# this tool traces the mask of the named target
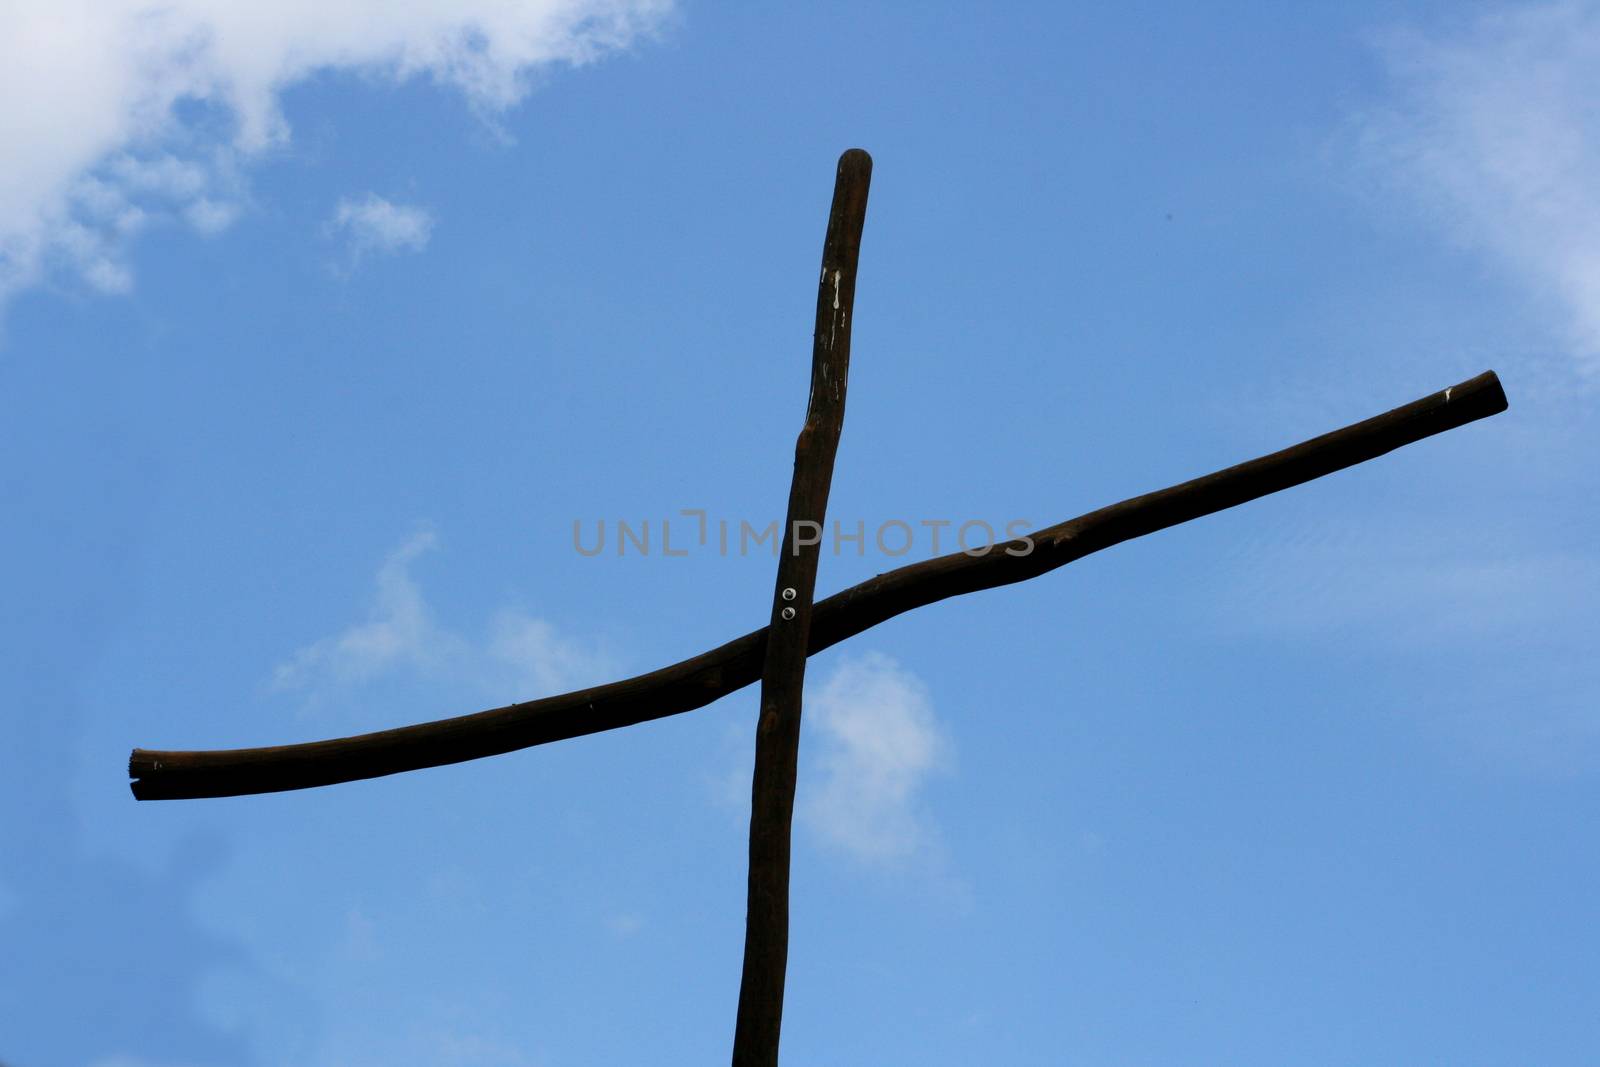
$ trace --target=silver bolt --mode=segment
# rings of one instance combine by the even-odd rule
[[[792,587],[787,587],[782,590],[781,597],[786,601],[792,601],[796,598],[797,594],[796,590]]]
[[[792,620],[796,614],[795,608],[786,606],[781,610],[781,616],[785,621]]]

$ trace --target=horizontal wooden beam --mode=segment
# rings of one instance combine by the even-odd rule
[[[470,760],[655,719],[699,708],[760,679],[768,630],[764,627],[708,652],[653,672],[597,687],[447,719],[344,738],[283,746],[211,751],[134,750],[129,763],[132,794],[143,801],[257,794],[329,785]],[[1113,545],[1256,499],[1377,457],[1395,449],[1505,410],[1508,402],[1492,370],[1404,406],[1260,458],[1094,511],[1035,533],[1028,553],[1022,539],[995,545],[986,555],[949,554],[884,573],[815,604],[807,652],[811,655],[904,612],[954,596],[1029,579]]]

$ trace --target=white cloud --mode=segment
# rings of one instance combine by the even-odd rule
[[[613,936],[620,940],[631,938],[637,934],[643,929],[645,922],[642,916],[634,912],[625,912],[610,916],[606,922],[607,927]]]
[[[191,202],[183,211],[184,220],[198,232],[206,236],[211,236],[221,232],[231,225],[237,217],[239,209],[236,204],[218,201],[203,197]]]
[[[486,701],[508,702],[563,692],[604,681],[617,673],[618,665],[611,655],[595,646],[562,635],[553,624],[517,609],[503,609],[492,618],[487,637],[477,642],[438,623],[411,572],[415,559],[438,545],[434,532],[424,529],[406,540],[384,560],[376,575],[373,601],[367,620],[302,648],[273,671],[274,688],[306,691],[314,696],[326,690],[361,684],[401,671],[441,678],[476,687]]]
[[[611,658],[597,651],[590,645],[562,636],[552,623],[515,610],[503,610],[494,619],[487,647],[488,657],[509,671],[513,689],[517,691],[535,693],[560,693],[610,680],[616,669]]]
[[[475,1033],[467,1034],[450,1031],[436,1031],[426,1035],[419,1044],[428,1050],[425,1062],[445,1067],[536,1067],[540,1062],[512,1042],[498,1039]]]
[[[799,808],[803,822],[827,844],[869,863],[892,863],[906,859],[932,842],[933,828],[918,803],[921,790],[930,776],[951,766],[951,746],[938,725],[925,685],[887,655],[868,653],[843,659],[825,684],[807,693],[804,718],[815,745],[815,778],[802,784]]]
[[[1592,380],[1600,380],[1600,181],[1600,41],[1600,3],[1589,1],[1509,8],[1482,16],[1452,35],[1395,34],[1385,41],[1384,52],[1397,92],[1391,105],[1363,117],[1360,132],[1363,159],[1378,168],[1384,187],[1423,207],[1457,244],[1484,252],[1519,276],[1558,323],[1557,331],[1575,351],[1577,370]]]
[[[440,660],[459,650],[459,640],[443,632],[433,621],[410,571],[411,563],[421,554],[437,545],[432,530],[417,533],[387,557],[377,574],[375,597],[369,620],[304,648],[275,670],[274,681],[279,688],[305,687],[319,681],[345,684],[364,681],[400,665],[425,669],[437,666]]]
[[[354,259],[369,251],[393,253],[403,250],[420,251],[428,243],[434,222],[432,216],[422,208],[394,203],[369,192],[365,197],[358,199],[341,199],[329,224],[331,231],[341,232],[347,237]]]
[[[125,262],[128,241],[138,228],[128,220],[185,221],[204,234],[223,230],[240,211],[243,166],[290,137],[278,100],[283,90],[319,72],[346,70],[396,82],[423,76],[462,93],[476,112],[489,119],[525,97],[535,71],[552,64],[581,65],[625,47],[660,24],[671,0],[424,0],[397,6],[377,0],[163,0],[18,0],[0,7],[0,146],[7,163],[0,171],[0,302],[56,269],[76,273],[103,291],[125,291],[133,283]]]
[[[1339,517],[1289,519],[1237,541],[1229,554],[1192,582],[1198,627],[1225,636],[1262,636],[1291,641],[1307,640],[1415,653],[1440,649],[1489,648],[1532,636],[1582,632],[1590,623],[1594,591],[1600,588],[1600,561],[1592,553],[1516,548],[1523,535],[1505,532],[1506,521],[1469,517],[1406,520]]]
[[[1236,540],[1214,566],[1195,572],[1186,599],[1194,631],[1219,639],[1293,645],[1305,653],[1402,672],[1399,677],[1425,681],[1427,694],[1398,697],[1395,708],[1434,736],[1436,743],[1487,768],[1558,775],[1600,767],[1600,665],[1592,653],[1600,588],[1600,557],[1569,545],[1533,547],[1514,504],[1496,514],[1416,519],[1337,517],[1265,527]],[[1410,682],[1371,693],[1378,707]]]
[[[334,950],[335,955],[346,961],[369,963],[382,959],[385,953],[377,935],[377,925],[371,917],[358,908],[349,908],[346,913],[344,932]]]

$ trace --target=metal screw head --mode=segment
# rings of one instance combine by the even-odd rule
[[[795,608],[786,606],[781,610],[781,615],[784,620],[792,620],[796,614]]]
[[[792,601],[796,598],[797,594],[796,590],[792,587],[787,587],[782,590],[781,597],[786,601]]]

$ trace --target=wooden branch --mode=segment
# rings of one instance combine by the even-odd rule
[[[802,694],[816,577],[830,485],[845,408],[857,263],[871,173],[871,159],[865,151],[851,148],[840,157],[824,246],[816,309],[810,393],[805,420],[795,446],[795,460],[764,656],[752,786],[745,946],[732,1057],[733,1067],[777,1067],[787,958],[791,832],[802,709]]]
[[[344,738],[284,746],[214,751],[133,751],[129,766],[132,793],[139,799],[178,799],[253,794],[321,786],[470,760],[655,719],[700,708],[759,679],[768,632],[765,627],[681,663],[615,683],[444,720]],[[1033,534],[1028,553],[1023,539],[998,545],[982,557],[955,553],[887,572],[816,603],[807,650],[811,655],[906,611],[958,595],[1028,579],[1118,543],[1217,512],[1366,461],[1428,437],[1504,411],[1508,402],[1496,375],[1490,371],[1396,409],[1255,460],[1091,512]]]

